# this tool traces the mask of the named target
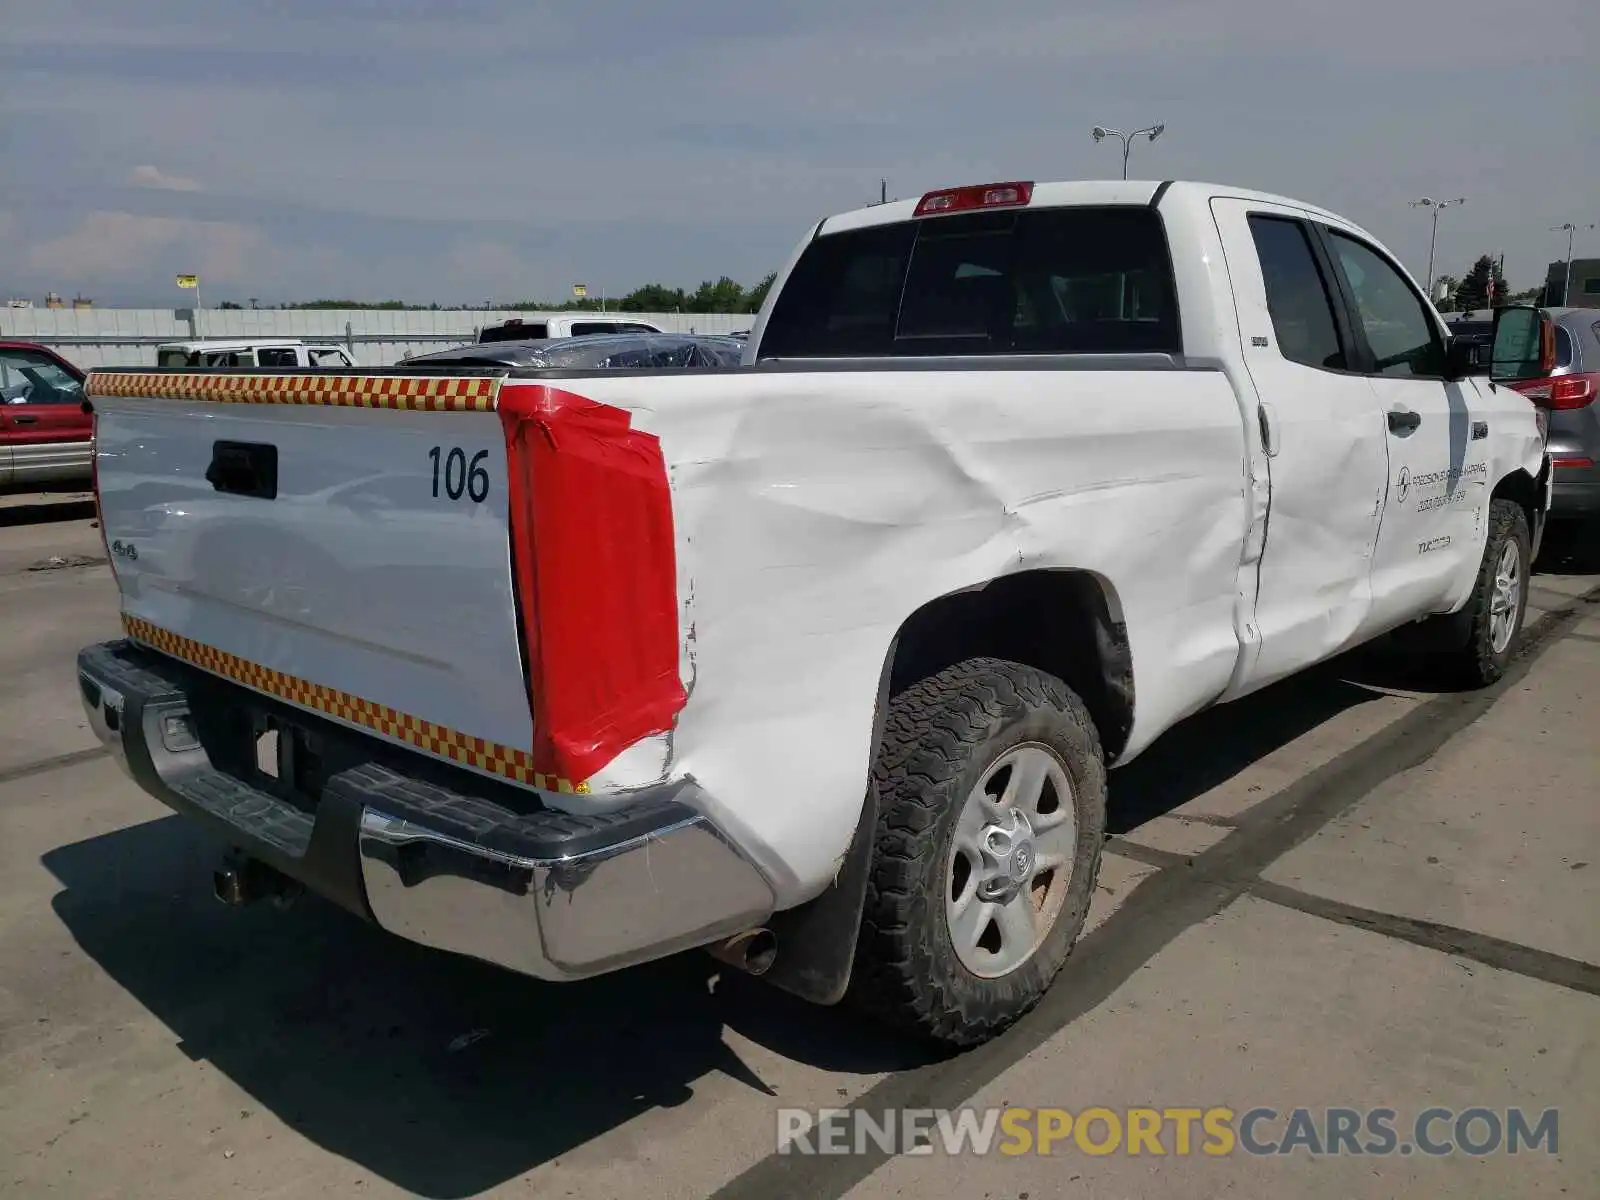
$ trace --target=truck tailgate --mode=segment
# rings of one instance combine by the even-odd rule
[[[125,628],[135,640],[303,707],[491,774],[542,784],[531,770],[532,727],[511,562],[505,437],[494,404],[498,377],[406,378],[394,376],[247,376],[96,372],[87,388],[97,413],[96,467],[104,530],[122,597]]]

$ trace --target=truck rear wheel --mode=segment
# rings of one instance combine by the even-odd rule
[[[1001,1032],[1035,1005],[1064,963],[1085,922],[1100,864],[1105,824],[1106,776],[1098,734],[1081,700],[1062,682],[1027,665],[976,657],[920,681],[892,698],[874,770],[879,817],[851,991],[856,1003],[897,1027],[953,1045],[975,1045]]]

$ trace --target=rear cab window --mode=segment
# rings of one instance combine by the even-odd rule
[[[1009,209],[926,218],[820,236],[802,255],[775,302],[760,348],[761,359],[796,358],[1043,354],[1180,353],[1181,333],[1171,261],[1159,213],[1145,206]]]

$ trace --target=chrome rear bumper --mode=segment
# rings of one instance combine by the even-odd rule
[[[548,981],[582,978],[727,938],[762,922],[773,912],[773,892],[763,876],[694,806],[698,785],[684,780],[639,795],[623,810],[591,816],[549,808],[559,797],[490,782],[258,695],[126,641],[88,647],[78,655],[79,686],[90,726],[143,789],[288,877],[411,941],[485,960]],[[300,795],[240,764],[253,761],[254,747],[230,743],[267,723],[301,740],[328,769],[315,795]]]

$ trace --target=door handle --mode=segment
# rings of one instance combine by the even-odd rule
[[[1269,403],[1263,402],[1258,405],[1258,425],[1264,453],[1269,457],[1275,457],[1280,450],[1275,410]]]
[[[31,424],[36,424],[39,418],[35,415],[15,414],[12,419],[14,423],[18,425]]]
[[[1422,418],[1420,413],[1410,410],[1391,410],[1387,415],[1388,428],[1392,433],[1401,434],[1407,434],[1416,430],[1420,425]]]

